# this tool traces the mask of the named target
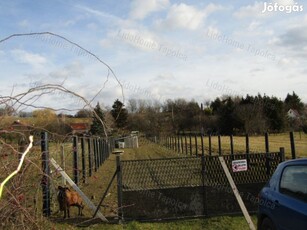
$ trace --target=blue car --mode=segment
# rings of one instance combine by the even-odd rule
[[[258,230],[307,230],[307,158],[299,159],[291,160],[280,163],[276,170],[267,184],[261,191],[259,195],[258,224]]]

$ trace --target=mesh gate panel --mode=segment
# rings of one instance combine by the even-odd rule
[[[159,188],[190,187],[197,186],[201,185],[201,169],[202,167],[200,158],[192,157],[187,157],[183,158],[159,159],[146,160],[126,161],[122,161],[122,171],[123,191],[142,190]]]

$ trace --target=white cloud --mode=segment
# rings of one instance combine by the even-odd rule
[[[131,3],[131,7],[130,16],[132,19],[143,19],[151,13],[156,11],[160,11],[166,9],[169,5],[169,0],[145,0],[147,1],[141,0],[135,0]]]
[[[207,17],[212,13],[218,10],[223,9],[223,7],[214,4],[210,4],[205,8],[200,10],[193,6],[182,3],[178,4],[174,4],[170,9],[165,20],[160,20],[156,22],[160,26],[170,28],[172,29],[179,28],[191,30],[195,30],[201,27],[206,17]]]
[[[158,37],[154,34],[146,30],[141,31],[134,29],[121,29],[123,30],[119,30],[115,37],[121,41],[139,49],[146,51],[154,51],[158,49],[159,45],[159,41]]]
[[[262,12],[264,8],[264,4],[265,3],[256,1],[253,5],[242,6],[242,7],[237,10],[234,14],[235,17],[240,19],[248,17],[252,18],[255,17],[264,17],[268,15],[268,13],[267,12],[263,13]]]
[[[28,64],[35,68],[41,67],[43,65],[47,63],[47,62],[46,58],[39,54],[31,53],[24,50],[16,49],[15,49],[11,51],[11,53],[14,59],[19,62],[24,64]]]
[[[52,79],[59,79],[62,81],[69,78],[71,79],[78,78],[82,78],[80,77],[84,76],[84,68],[82,64],[78,61],[76,61],[66,66],[65,67],[55,71],[53,71],[49,73],[49,77]]]

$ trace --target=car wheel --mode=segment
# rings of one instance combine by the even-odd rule
[[[273,223],[269,218],[265,218],[262,222],[260,230],[276,230],[276,229]]]

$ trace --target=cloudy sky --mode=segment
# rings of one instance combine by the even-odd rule
[[[48,1],[44,0],[0,1],[0,41],[13,34],[50,32],[56,35],[46,34],[13,37],[0,43],[0,96],[16,95],[43,84],[59,84],[85,98],[94,104],[98,101],[108,107],[117,98],[126,101],[130,98],[153,99],[162,102],[167,99],[181,98],[194,99],[200,103],[226,94],[231,95],[261,94],[272,95],[284,99],[288,93],[295,92],[307,103],[306,77],[307,71],[306,59],[307,55],[307,5],[304,1],[280,0],[263,2],[259,1],[227,0],[210,1],[188,0],[184,1],[162,0],[106,0],[102,1],[94,0],[85,1],[61,0]],[[27,100],[38,106],[50,106],[56,109],[66,107],[77,109],[84,105],[79,98],[54,90],[51,95]],[[124,100],[122,96],[122,88],[124,92]],[[265,5],[269,7],[264,11]],[[87,53],[83,48],[92,53]]]

